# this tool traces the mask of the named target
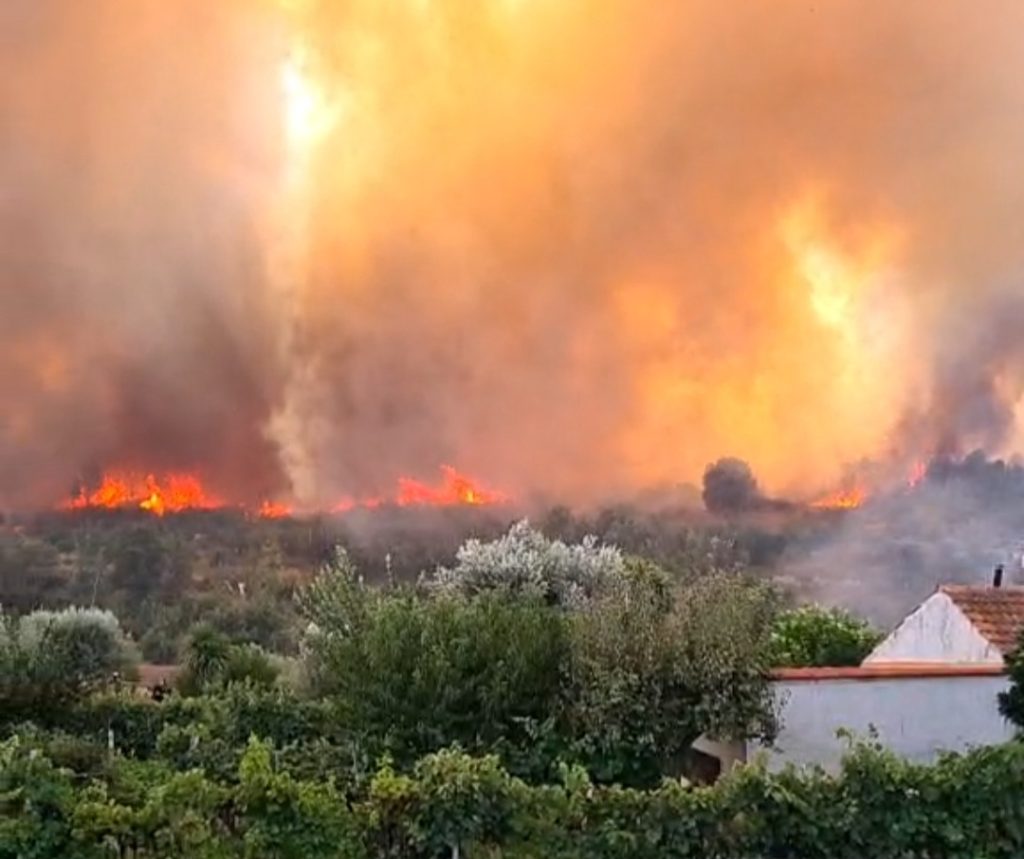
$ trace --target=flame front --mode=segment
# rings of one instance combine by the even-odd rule
[[[432,486],[407,478],[400,478],[396,503],[400,506],[420,505],[441,506],[469,505],[474,506],[503,503],[509,500],[502,493],[487,489],[447,465],[442,467],[443,480],[439,486]]]
[[[104,475],[97,487],[91,492],[83,488],[71,499],[61,506],[67,509],[127,509],[136,508],[159,516],[191,510],[208,510],[223,506],[222,502],[207,491],[198,477],[191,474],[171,473],[159,478],[151,474],[143,476],[121,472],[114,472]]]
[[[815,501],[811,505],[814,509],[831,510],[855,509],[862,506],[869,497],[867,490],[862,485],[853,485],[853,486],[841,489],[833,493]]]
[[[94,490],[83,489],[58,507],[67,510],[140,510],[159,516],[193,510],[211,510],[231,506],[252,511],[253,515],[266,519],[278,519],[321,512],[343,513],[358,509],[374,509],[387,505],[402,507],[425,506],[441,507],[493,505],[506,503],[510,500],[507,494],[486,487],[480,482],[446,465],[441,468],[442,476],[438,484],[430,484],[408,477],[399,477],[397,489],[391,497],[369,496],[357,499],[350,497],[343,498],[323,510],[307,509],[282,501],[266,499],[250,508],[247,504],[230,505],[204,487],[202,480],[195,474],[173,473],[160,477],[122,472],[106,473]]]

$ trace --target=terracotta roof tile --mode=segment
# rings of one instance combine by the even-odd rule
[[[940,592],[947,594],[983,636],[1005,655],[1012,651],[1016,646],[1019,634],[1024,626],[1024,587],[1002,587],[952,586],[941,586]]]

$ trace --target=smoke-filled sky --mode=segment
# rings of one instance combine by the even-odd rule
[[[0,505],[42,504],[64,496],[76,479],[109,468],[199,470],[227,498],[291,495],[311,503],[387,489],[399,475],[429,476],[447,462],[521,497],[537,491],[581,503],[661,483],[697,480],[708,462],[726,454],[746,458],[771,493],[813,493],[834,484],[858,460],[902,460],[981,447],[998,454],[1021,449],[1017,412],[1024,386],[1024,3],[945,0],[715,3],[645,0],[5,0],[0,18]]]

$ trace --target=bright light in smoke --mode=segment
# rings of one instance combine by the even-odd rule
[[[285,109],[285,122],[289,142],[294,147],[305,149],[324,139],[336,125],[340,115],[340,108],[336,101],[331,100],[313,77],[307,54],[301,50],[296,50],[284,63],[281,80]]]
[[[864,291],[878,275],[871,264],[862,265],[840,253],[823,233],[814,208],[801,206],[794,209],[784,221],[781,230],[783,239],[792,257],[797,273],[808,288],[808,299],[815,316],[821,323],[847,337],[856,337],[858,305]]]

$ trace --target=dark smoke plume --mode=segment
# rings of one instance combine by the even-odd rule
[[[857,510],[842,513],[837,532],[828,532],[792,546],[781,567],[806,596],[855,608],[883,625],[894,623],[942,584],[954,583],[988,585],[995,564],[1007,565],[1007,584],[1024,585],[1024,465],[987,457],[977,450],[964,458],[940,457],[932,461],[920,483],[875,497]]]

